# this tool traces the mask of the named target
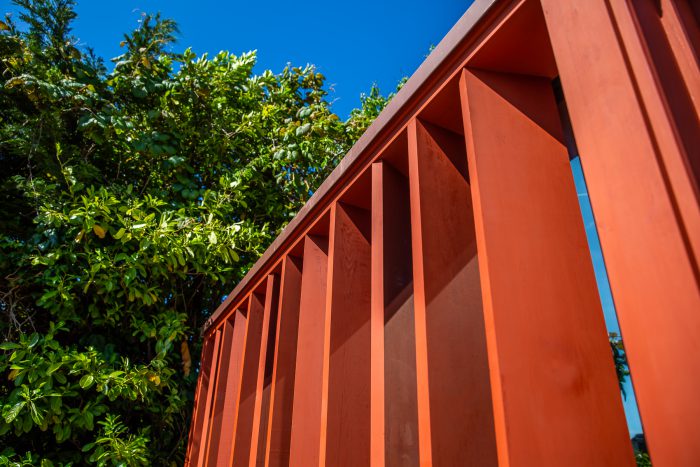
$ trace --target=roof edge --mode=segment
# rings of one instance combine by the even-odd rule
[[[275,239],[242,279],[228,295],[202,327],[203,335],[223,316],[233,303],[247,288],[255,286],[262,277],[258,277],[269,262],[279,260],[277,253],[294,240],[294,234],[307,226],[313,214],[326,208],[338,188],[336,183],[347,173],[359,168],[365,158],[370,156],[372,148],[379,142],[379,136],[384,135],[398,125],[398,120],[404,113],[405,108],[420,98],[421,94],[433,79],[434,73],[459,51],[460,47],[477,25],[499,0],[475,0],[463,15],[422,63],[405,84],[353,146],[296,215]]]

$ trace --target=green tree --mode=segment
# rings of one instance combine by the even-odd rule
[[[615,332],[609,332],[609,341],[611,348],[612,354],[619,386],[623,398],[627,399],[627,393],[625,388],[625,384],[630,374],[629,368],[623,342],[621,336]]]
[[[175,23],[156,15],[143,15],[137,29],[125,36],[112,73],[90,50],[78,50],[70,28],[75,16],[73,0],[15,0],[27,29],[22,32],[8,15],[0,24],[0,309],[0,465],[61,465],[94,463],[100,465],[167,465],[183,463],[200,347],[199,328],[325,177],[387,102],[375,89],[346,123],[338,119],[325,99],[324,77],[310,65],[254,75],[255,53],[199,55],[188,49],[180,55],[170,51],[177,32]]]

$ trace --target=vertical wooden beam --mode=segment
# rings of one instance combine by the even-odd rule
[[[385,396],[384,341],[384,270],[383,251],[384,243],[383,239],[384,221],[383,198],[383,162],[372,163],[372,206],[371,280],[370,361],[370,389],[371,393],[370,408],[370,459],[372,467],[384,467],[385,463]]]
[[[328,242],[326,238],[308,235],[304,240],[303,273],[301,283],[300,311],[296,363],[290,455],[290,465],[298,467],[320,466],[321,442],[325,446],[325,439],[321,440],[323,409],[326,397],[324,390],[324,363],[327,359],[326,335],[327,331],[326,300],[328,258]]]
[[[570,466],[612,465],[631,467],[634,463],[584,228],[552,88],[549,80],[544,78],[465,70],[460,81],[477,233],[499,459],[501,466],[561,466],[563,457]]]
[[[583,9],[569,2],[541,0],[579,151],[632,374],[638,403],[652,460],[656,467],[686,467],[700,465],[700,451],[687,448],[700,443],[697,421],[700,417],[700,400],[697,396],[697,376],[700,372],[700,360],[697,355],[700,344],[700,208],[697,177],[681,152],[679,136],[674,134],[658,83],[650,68],[649,57],[640,43],[638,26],[631,20],[628,2],[589,1]],[[695,146],[694,158],[700,154]]]
[[[258,459],[259,443],[265,445],[267,432],[267,411],[269,407],[269,389],[265,390],[264,383],[266,363],[268,357],[267,350],[269,346],[268,342],[275,339],[274,332],[276,323],[279,294],[279,279],[277,275],[272,274],[267,277],[262,334],[260,343],[255,402],[254,408],[250,450],[249,466],[254,467],[259,464],[264,466],[264,449],[260,460]],[[275,324],[270,328],[270,321],[275,319]],[[264,423],[260,422],[264,419]]]
[[[698,58],[700,54],[700,17],[696,17],[692,9],[691,0],[661,0],[661,21],[682,75],[695,107],[696,114],[700,114],[700,62]],[[693,8],[700,11],[700,6],[696,1]]]
[[[288,256],[283,259],[281,281],[281,287],[274,361],[270,398],[270,421],[268,425],[266,460],[266,465],[273,467],[281,467],[289,465],[289,456],[292,422],[292,413],[294,394],[296,359],[302,275],[302,261],[292,256]]]
[[[206,368],[202,367],[200,369],[204,387],[206,387],[206,396],[202,402],[201,417],[197,422],[196,431],[201,433],[200,444],[196,453],[196,466],[204,466],[205,458],[209,436],[209,432],[211,425],[211,412],[218,364],[218,360],[220,349],[221,331],[217,330],[212,338],[213,340],[211,352],[211,363]],[[195,459],[194,454],[193,452],[193,459]]]
[[[417,416],[415,332],[413,314],[413,295],[410,212],[408,180],[385,162],[377,162],[372,165],[372,248],[371,387],[371,465],[376,467],[401,465],[406,467],[418,465],[418,425]]]
[[[188,439],[188,446],[185,461],[185,466],[190,466],[198,457],[198,453],[201,443],[201,430],[203,422],[204,398],[207,390],[208,376],[211,366],[211,359],[213,355],[213,338],[210,337],[204,340],[201,356],[199,375],[197,379],[197,388],[195,393],[193,414]]]
[[[329,246],[329,287],[327,293],[327,318],[332,313],[330,324],[330,350],[329,359],[327,424],[325,465],[354,467],[370,465],[370,413],[371,339],[370,326],[371,252],[370,248],[371,226],[371,212],[341,202],[336,204],[331,219],[331,230]]]
[[[700,98],[700,70],[697,56],[692,49],[691,40],[693,34],[700,42],[700,32],[698,24],[694,19],[683,24],[676,6],[681,7],[685,2],[678,0],[635,0],[635,1],[609,5],[618,26],[621,41],[629,57],[631,70],[639,80],[641,97],[646,102],[655,132],[660,132],[662,124],[669,123],[679,144],[678,148],[682,154],[682,160],[697,183],[700,176],[700,103],[696,99]],[[659,115],[655,115],[653,100],[657,100]],[[696,204],[700,199],[700,192],[696,182]],[[666,164],[671,163],[670,154],[664,154]],[[692,29],[683,27],[692,25]]]
[[[236,310],[230,318],[223,325],[222,351],[219,360],[219,375],[217,379],[217,388],[213,411],[211,439],[208,449],[208,465],[221,465],[229,462],[231,453],[237,409],[239,399],[246,330],[246,318],[240,310]]]
[[[261,397],[261,415],[258,432],[259,432],[256,448],[255,465],[261,467],[265,466],[267,461],[267,437],[269,433],[269,411],[271,399],[271,381],[270,376],[266,374],[264,378]],[[273,346],[268,353],[271,357],[273,354]],[[252,456],[251,459],[251,466],[252,462]]]
[[[463,138],[448,131],[414,119],[408,126],[409,154],[409,167],[415,301],[415,311],[420,459],[421,465],[496,466],[496,455],[483,318],[471,200],[467,178],[466,158]]]
[[[261,342],[263,338],[264,316],[264,303],[265,297],[254,292],[250,294],[247,319],[248,325],[242,375],[240,403],[238,409],[233,455],[233,467],[248,467],[251,452],[250,448],[253,429],[253,425],[258,386],[258,370]]]

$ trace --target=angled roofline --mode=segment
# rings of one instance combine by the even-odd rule
[[[225,315],[236,299],[248,293],[262,278],[261,274],[268,271],[266,266],[277,261],[297,239],[296,235],[310,225],[331,203],[335,194],[344,187],[343,179],[350,181],[353,176],[374,153],[375,149],[397,132],[426,98],[432,95],[431,91],[444,82],[454,71],[454,67],[462,61],[464,50],[476,36],[482,19],[486,18],[496,4],[507,5],[511,3],[500,0],[476,0],[440,42],[370,126],[342,159],[338,165],[272,243],[243,278],[228,295],[202,327],[203,335]]]

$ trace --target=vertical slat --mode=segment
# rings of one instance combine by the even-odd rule
[[[577,8],[570,2],[543,0],[544,11],[580,155],[622,333],[634,381],[636,395],[652,460],[656,467],[686,467],[700,465],[700,451],[686,447],[700,444],[697,422],[700,418],[700,400],[697,396],[696,376],[700,371],[700,360],[697,355],[700,344],[700,276],[698,265],[700,252],[700,206],[697,193],[698,181],[679,155],[678,140],[669,129],[667,110],[660,104],[658,83],[649,72],[648,55],[642,52],[638,28],[629,20],[628,2],[589,1],[584,8]]]
[[[193,414],[188,439],[188,447],[185,460],[185,466],[191,465],[194,460],[198,458],[198,452],[200,448],[201,440],[201,430],[203,422],[204,398],[206,393],[208,381],[208,376],[211,367],[211,359],[213,351],[213,338],[204,339],[201,355],[200,370],[197,380],[197,388],[195,394]],[[205,378],[205,372],[207,377]]]
[[[409,140],[409,166],[414,165],[409,174],[411,197],[411,218],[412,252],[414,265],[414,311],[416,350],[417,416],[418,424],[419,460],[421,466],[432,466],[432,439],[430,415],[430,399],[428,367],[425,291],[422,260],[423,256],[422,247],[422,227],[420,217],[421,212],[420,208],[421,194],[417,187],[418,179],[417,173],[418,153],[416,139],[416,123],[414,119],[409,124],[408,128]],[[412,151],[411,146],[416,146]]]
[[[233,454],[233,467],[248,467],[251,450],[250,450],[258,385],[258,371],[260,348],[263,334],[264,318],[264,303],[265,297],[254,292],[250,294],[247,319],[248,325],[242,375],[240,403],[238,409]]]
[[[372,384],[372,466],[417,466],[419,462],[416,381],[415,325],[413,317],[413,293],[409,195],[408,180],[385,162],[377,162],[372,165]]]
[[[483,317],[471,200],[467,178],[466,159],[463,137],[415,119],[408,127],[410,195],[414,274],[419,436],[421,465],[453,466],[496,466],[496,454]]]
[[[222,377],[221,365],[223,360],[229,353],[225,339],[225,326],[218,330],[219,334],[219,341],[218,359],[209,385],[213,386],[210,403],[210,413],[208,418],[209,422],[207,433],[206,443],[203,444],[204,452],[203,458],[206,465],[210,465],[210,456],[213,456],[212,444],[216,442],[219,433],[220,413],[217,413],[218,404],[225,389],[225,382]]]
[[[283,259],[282,269],[280,298],[272,381],[270,393],[270,421],[268,427],[266,465],[273,467],[281,467],[289,465],[289,456],[292,422],[292,412],[294,396],[295,375],[302,274],[302,261],[292,256],[288,256]]]
[[[613,2],[609,4],[609,18],[618,43],[605,43],[610,39],[608,25],[603,22],[596,42],[590,46],[605,49],[600,58],[607,62],[608,70],[588,71],[591,81],[582,85],[616,76],[618,80],[619,92],[608,86],[597,92],[596,99],[587,103],[588,110],[609,111],[605,121],[615,127],[593,128],[590,121],[579,125],[576,132],[600,131],[600,140],[596,144],[603,147],[618,143],[602,131],[616,129],[615,137],[620,135],[616,131],[636,131],[640,136],[634,140],[634,149],[641,152],[633,161],[639,176],[646,176],[655,186],[660,180],[665,190],[664,195],[672,203],[675,227],[680,229],[688,251],[687,256],[693,263],[696,285],[700,287],[700,272],[697,267],[700,256],[700,143],[700,122],[698,114],[698,102],[688,95],[688,86],[696,83],[685,83],[660,24],[659,14],[667,21],[672,15],[665,0],[637,0],[633,2]],[[599,5],[595,4],[579,17],[581,25],[598,15]],[[584,172],[586,167],[585,157],[592,157],[579,145]],[[582,39],[579,34],[567,38],[568,45]],[[567,94],[566,72],[562,70],[562,84]],[[687,76],[694,76],[697,70],[685,70]],[[576,128],[572,109],[569,109]],[[568,98],[577,99],[576,93]],[[663,203],[655,209],[665,207]],[[624,184],[624,178],[617,181]]]
[[[326,396],[324,392],[324,362],[327,358],[326,338],[326,299],[328,256],[328,242],[326,238],[315,236],[306,236],[304,242],[303,273],[301,283],[300,309],[293,408],[292,428],[290,450],[290,465],[298,467],[320,466],[322,418],[322,405]]]
[[[258,457],[258,446],[261,440],[264,446],[267,430],[267,410],[269,407],[269,388],[265,391],[265,371],[267,358],[268,342],[275,339],[274,333],[279,295],[279,276],[271,274],[267,277],[262,334],[260,342],[259,357],[257,374],[256,395],[254,408],[250,450],[249,466],[254,467],[260,463],[264,463],[264,450],[260,460]],[[271,330],[270,328],[270,321],[275,320]],[[270,340],[271,331],[273,333]],[[264,419],[264,423],[260,422]]]
[[[222,353],[219,361],[220,373],[217,379],[217,396],[214,404],[211,440],[208,448],[207,465],[215,466],[230,462],[230,458],[238,403],[240,395],[240,388],[246,329],[246,318],[240,310],[236,310],[223,326],[223,336]]]
[[[209,432],[211,425],[211,413],[215,384],[218,367],[218,359],[220,352],[221,331],[217,330],[213,337],[211,363],[206,369],[201,367],[203,383],[206,387],[206,396],[203,401],[203,409],[201,413],[201,418],[198,422],[198,426],[195,428],[201,435],[201,441],[196,454],[197,466],[203,466],[207,449],[207,442],[209,438]],[[193,452],[193,459],[195,458]]]
[[[630,466],[634,463],[581,214],[550,81],[543,78],[464,70],[460,83],[467,140],[479,253],[500,464],[512,466],[560,466],[564,457],[569,466],[609,465]]]
[[[340,203],[336,204],[331,220],[331,233],[329,245],[329,280],[327,317],[331,314],[327,420],[325,465],[354,467],[370,465],[370,407],[371,335],[370,331],[371,255],[370,245],[371,229],[371,211]]]
[[[222,420],[223,404],[224,398],[227,391],[227,371],[231,356],[231,349],[233,329],[233,323],[228,319],[221,328],[221,347],[216,377],[212,384],[214,385],[214,393],[212,398],[211,421],[209,432],[209,439],[207,443],[206,452],[204,457],[207,465],[215,465],[216,454],[219,446]]]
[[[698,36],[698,25],[694,20],[685,24],[693,29],[684,28],[675,6],[681,6],[684,2],[677,0],[636,0],[625,4],[611,5],[621,31],[621,39],[632,59],[632,68],[637,75],[649,74],[658,90],[667,114],[653,122],[658,126],[663,117],[670,117],[675,135],[682,144],[688,169],[693,172],[696,182],[700,174],[700,102],[694,100],[700,97],[700,69],[698,63],[699,57],[693,53],[687,33],[692,31]],[[646,88],[647,101],[651,94]],[[639,54],[639,60],[635,60],[635,54]],[[696,197],[700,195],[696,190]]]
[[[698,57],[700,57],[700,18],[696,18],[693,11],[693,3],[696,10],[700,10],[700,4],[695,0],[661,0],[661,21],[678,64],[680,70],[686,83],[687,88],[691,95],[697,113],[700,113],[700,63]]]
[[[370,370],[371,392],[370,409],[371,413],[370,426],[370,458],[372,467],[385,467],[385,374],[384,363],[385,358],[384,345],[384,238],[383,180],[383,162],[377,162],[372,165],[372,214],[371,236],[372,240],[371,249],[371,302],[370,349],[371,361]]]
[[[263,384],[261,399],[261,416],[259,426],[259,434],[257,442],[256,450],[255,465],[261,467],[265,466],[267,462],[267,437],[269,433],[269,411],[271,399],[271,381],[268,381],[267,375]],[[272,355],[273,348],[270,348],[270,355]]]

